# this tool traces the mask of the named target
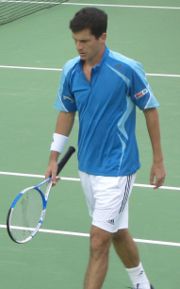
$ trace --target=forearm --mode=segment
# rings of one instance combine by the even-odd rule
[[[50,154],[48,167],[46,172],[45,175],[46,178],[50,176],[51,176],[53,184],[56,184],[57,180],[56,178],[57,166],[57,161],[60,153],[63,148],[66,141],[65,138],[69,136],[70,133],[73,126],[74,122],[75,113],[65,112],[60,112],[57,119],[55,131],[56,137],[54,134],[54,139],[51,145],[51,150]]]
[[[58,116],[56,124],[55,133],[56,133],[63,136],[67,137],[69,136],[73,126],[74,122],[75,113],[67,112],[60,112]],[[57,160],[60,152],[52,150],[51,149],[50,160]]]
[[[55,132],[59,134],[66,135],[64,136],[69,136],[70,133],[73,126],[74,122],[75,113],[73,112],[60,112],[57,119]]]
[[[153,163],[151,168],[150,177],[150,184],[154,185],[155,189],[161,186],[164,182],[166,174],[163,159],[163,155],[161,147],[160,129],[158,113],[156,109],[148,109],[150,110],[145,110],[144,113],[146,120],[147,127],[149,134],[152,146],[153,156]]]
[[[153,156],[153,162],[159,162],[163,161],[163,155],[161,145],[160,128],[158,112],[156,109],[147,109],[149,110],[145,110],[144,113],[146,119],[146,123],[149,135],[151,141]]]

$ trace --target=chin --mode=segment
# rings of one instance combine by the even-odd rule
[[[82,60],[86,60],[86,56],[82,55],[80,55],[80,57]]]

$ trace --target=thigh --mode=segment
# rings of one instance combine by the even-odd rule
[[[86,201],[89,213],[90,216],[92,217],[94,209],[95,204],[95,200],[93,190],[91,176],[83,172],[79,171],[80,180],[81,182],[81,186],[82,186]]]
[[[79,172],[80,177],[82,186],[85,194],[86,200],[90,215],[92,218],[92,225],[111,233],[118,231],[120,229],[128,228],[128,202],[135,178],[135,174],[129,176],[119,177],[108,177],[89,175],[83,172]]]
[[[133,185],[135,179],[135,175],[129,175],[131,176],[119,177],[95,177],[92,185],[93,189],[93,193],[95,201],[93,213],[92,217],[93,217],[92,223],[93,225],[112,233],[117,231],[120,229],[128,228],[128,204]]]

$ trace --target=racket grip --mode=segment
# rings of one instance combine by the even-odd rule
[[[75,151],[75,148],[71,146],[70,146],[65,154],[59,162],[58,164],[57,175],[58,175],[65,165]]]

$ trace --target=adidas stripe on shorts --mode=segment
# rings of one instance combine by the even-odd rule
[[[128,203],[129,199],[135,179],[136,174],[121,177],[109,177],[90,175],[80,171],[79,173],[81,182],[85,195],[89,213],[92,218],[92,225],[93,225],[111,233],[117,232],[118,230],[128,228]]]

